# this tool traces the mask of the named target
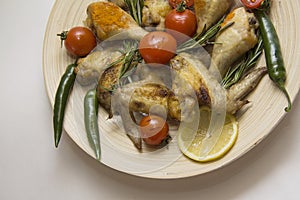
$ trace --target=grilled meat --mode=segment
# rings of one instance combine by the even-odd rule
[[[211,70],[216,74],[220,74],[222,78],[226,73],[231,65],[236,61],[243,55],[257,44],[258,40],[256,33],[256,29],[258,28],[258,24],[256,19],[253,13],[247,12],[243,6],[234,10],[226,17],[222,26],[225,26],[230,23],[234,23],[232,25],[224,30],[216,37],[215,44],[213,48],[212,57]]]
[[[261,67],[252,70],[242,79],[237,83],[230,87],[227,91],[227,112],[233,114],[234,114],[239,110],[246,104],[250,101],[245,99],[246,96],[255,89],[258,84],[262,78],[267,72],[267,68],[265,67]]]
[[[152,26],[156,26],[160,29],[163,29],[166,15],[172,10],[172,8],[169,4],[168,0],[145,0],[144,2],[142,22],[143,22],[143,26],[147,27]]]
[[[205,80],[206,77],[209,77],[207,73],[203,74],[198,73],[198,68],[196,67],[199,67],[199,71],[204,72],[208,71],[207,70],[200,62],[198,63],[193,63],[198,61],[195,59],[192,60],[191,57],[192,55],[184,53],[181,53],[170,61],[170,66],[172,70],[178,74],[174,77],[173,84],[173,89],[175,93],[179,93],[182,87],[181,82],[177,79],[182,79],[192,86],[193,90],[196,91],[196,95],[200,105],[210,105],[211,103],[211,99],[209,93],[208,83],[206,83],[212,80]]]
[[[113,117],[112,116],[111,105],[111,95],[114,90],[115,90],[117,85],[119,81],[119,77],[121,72],[122,67],[122,63],[118,63],[118,64],[113,65],[108,68],[104,71],[99,79],[97,87],[97,98],[99,103],[109,114],[109,118]]]
[[[171,92],[168,88],[163,85],[155,83],[141,81],[126,85],[122,88],[122,92],[129,100],[129,110],[135,112],[150,113],[151,110],[151,113],[159,115],[168,110],[168,99]],[[158,105],[157,109],[155,109],[154,105]],[[125,97],[124,95],[123,98]]]
[[[192,109],[195,104],[203,105],[212,106],[220,108],[225,107],[226,100],[226,96],[225,91],[220,85],[215,78],[210,73],[200,60],[194,56],[190,54],[185,53],[181,53],[170,61],[170,66],[172,70],[173,74],[176,74],[173,78],[173,83],[172,90],[179,98],[180,103],[180,107],[174,107],[170,108],[170,114],[173,118],[182,120],[190,115],[189,109]],[[181,108],[184,108],[187,116],[180,116],[182,113]],[[170,103],[170,105],[176,105],[176,98],[171,97],[174,99]]]
[[[160,84],[153,83],[142,81],[138,81],[123,86],[117,89],[109,98],[105,97],[103,98],[111,99],[111,102],[107,102],[111,107],[112,114],[117,114],[121,116],[123,125],[127,135],[138,149],[141,149],[141,141],[139,129],[137,127],[135,118],[133,112],[137,112],[150,113],[162,116],[166,116],[168,109],[168,98],[170,91],[164,86]]]
[[[143,37],[147,32],[139,26],[131,16],[126,12],[114,3],[108,2],[95,2],[88,5],[87,12],[88,16],[86,20],[87,26],[91,28],[95,33],[100,40],[104,40],[119,33],[123,32],[127,32],[127,36],[134,39],[139,39]]]
[[[128,105],[130,111],[137,112],[149,113],[151,107],[155,105],[159,105],[166,110],[168,110],[168,98],[171,92],[167,87],[163,85],[158,83],[154,83],[151,81],[137,81],[139,82],[134,82],[121,87],[117,89],[122,91],[121,92],[120,98],[126,99],[131,98]],[[113,114],[111,108],[111,97],[114,89],[115,90],[119,80],[119,76],[121,69],[122,65],[119,64],[112,66],[105,70],[99,80],[97,88],[97,97],[100,105],[108,112],[111,118]]]
[[[254,69],[239,82],[229,88],[225,91],[220,88],[221,87],[215,78],[210,73],[205,67],[201,66],[201,62],[194,58],[190,54],[182,53],[177,56],[171,60],[171,68],[176,71],[180,79],[182,79],[192,87],[198,99],[199,106],[204,105],[211,106],[222,109],[226,103],[226,112],[234,114],[249,102],[245,98],[249,93],[255,89],[261,79],[266,73],[266,68],[262,68]],[[173,100],[169,102],[169,106],[172,105],[175,107],[169,107],[169,112],[172,117],[179,120],[182,116],[178,115],[181,114],[180,107],[176,107],[180,104],[176,103],[177,99],[170,96]],[[181,85],[177,86],[176,83],[176,78],[173,83],[174,88],[173,89],[175,94],[182,94],[190,99],[186,100],[186,101],[191,103],[190,95],[185,95],[185,89]]]
[[[198,23],[198,27],[197,32],[200,33],[202,32],[204,27],[208,28],[214,24],[216,22],[224,15],[225,15],[228,10],[232,4],[234,0],[194,0],[194,8]]]
[[[95,51],[89,54],[87,57],[81,58],[77,61],[78,66],[77,67],[78,70],[77,75],[77,79],[81,85],[88,85],[92,83],[94,83],[98,81],[99,77],[108,65],[118,59],[121,55],[121,54],[117,49],[113,48],[112,49],[106,48],[105,50],[103,49]]]

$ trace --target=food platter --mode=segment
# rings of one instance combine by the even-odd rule
[[[200,163],[194,162],[182,155],[176,147],[176,140],[171,142],[168,148],[157,151],[138,152],[133,146],[127,137],[120,128],[117,120],[107,120],[107,115],[105,111],[100,108],[99,115],[99,127],[101,135],[101,142],[103,150],[101,163],[121,172],[142,177],[164,179],[183,178],[207,173],[216,170],[229,164],[242,156],[267,137],[286,114],[284,109],[287,104],[285,97],[266,75],[263,79],[256,90],[248,98],[251,102],[251,104],[244,113],[238,115],[239,127],[239,136],[236,143],[229,153],[222,158],[216,161],[208,163]],[[53,108],[55,93],[60,79],[67,65],[74,62],[74,58],[70,57],[65,50],[60,47],[60,41],[56,34],[69,29],[74,26],[82,25],[86,17],[86,9],[88,4],[95,0],[86,0],[78,1],[72,0],[66,1],[60,0],[56,0],[49,18],[44,40],[43,65],[45,84],[47,92],[50,102]],[[297,23],[300,4],[298,1],[288,0],[284,1],[274,0],[271,11],[271,18],[277,30],[281,43],[287,71],[287,78],[286,87],[290,94],[292,100],[294,100],[300,88],[300,80],[298,76],[300,70],[299,66],[300,62],[297,57],[300,53],[300,36],[297,34],[300,29],[299,23]],[[85,132],[83,122],[83,99],[86,88],[80,86],[75,83],[75,91],[71,94],[65,115],[64,128],[66,132],[79,147],[89,155],[94,157],[94,154],[88,143]],[[257,65],[266,65],[263,57]],[[240,1],[236,0],[236,4]]]

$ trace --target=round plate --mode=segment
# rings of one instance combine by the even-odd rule
[[[175,147],[175,142],[168,148],[152,152],[150,151],[141,153],[137,151],[121,129],[119,128],[117,120],[107,120],[107,115],[104,110],[100,109],[99,120],[103,152],[102,157],[102,163],[116,170],[137,176],[162,179],[181,178],[203,174],[220,168],[232,162],[242,156],[254,147],[265,138],[286,114],[284,110],[287,104],[285,96],[274,85],[266,75],[263,79],[256,90],[247,98],[252,102],[247,111],[238,117],[240,123],[238,140],[230,152],[221,159],[210,163],[200,163],[194,162],[180,154]],[[72,0],[56,0],[49,19],[44,40],[43,63],[44,76],[46,88],[52,107],[54,104],[54,97],[60,78],[64,71],[67,65],[75,61],[73,60],[60,45],[60,41],[56,34],[75,26],[82,25],[86,17],[86,7],[94,0],[84,0],[80,1]],[[293,101],[300,88],[300,81],[299,77],[300,71],[299,67],[300,63],[296,56],[300,54],[299,34],[300,26],[298,22],[299,15],[300,2],[292,0],[278,1],[274,0],[271,12],[271,16],[280,38],[288,77],[286,86]],[[78,89],[71,94],[66,111],[64,126],[65,130],[78,146],[91,156],[95,156],[87,141],[84,129],[82,112],[83,110],[82,101],[85,89]],[[264,59],[261,59],[259,65],[265,65]],[[75,85],[76,89],[81,87]],[[237,4],[239,0],[235,0]]]

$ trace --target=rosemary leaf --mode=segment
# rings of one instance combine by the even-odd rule
[[[130,15],[131,15],[138,24],[140,27],[142,24],[142,12],[144,5],[144,0],[124,0],[124,1],[126,4],[129,10]]]
[[[132,41],[134,42],[125,42],[124,45],[124,58],[122,62],[123,62],[120,74],[119,75],[119,79],[123,78],[126,73],[137,66],[142,60],[140,53],[139,55],[138,46],[138,42],[136,41]]]
[[[124,40],[123,47],[120,51],[123,55],[118,59],[112,63],[108,64],[106,69],[113,66],[118,64],[122,65],[121,68],[118,78],[118,82],[115,84],[110,87],[112,88],[105,88],[101,85],[100,87],[110,92],[114,92],[117,88],[125,82],[133,72],[136,68],[138,64],[142,62],[142,58],[138,50],[138,41],[127,41],[129,40],[125,41]]]

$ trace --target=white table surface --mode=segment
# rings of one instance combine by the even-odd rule
[[[259,199],[286,200],[299,199],[300,170],[300,109],[299,94],[294,104],[293,110],[285,117],[268,138],[240,159],[228,166],[220,170],[201,176],[177,180],[156,180],[140,178],[118,172],[100,164],[88,156],[67,136],[63,137],[59,148],[55,149],[53,144],[52,121],[52,110],[45,91],[42,68],[42,59],[43,37],[48,17],[54,0],[31,0],[27,1],[15,0],[0,0],[0,44],[1,54],[0,89],[1,93],[0,108],[0,200],[38,200],[83,199],[87,200],[112,199],[173,199],[189,199],[228,200],[237,199],[248,200]]]

